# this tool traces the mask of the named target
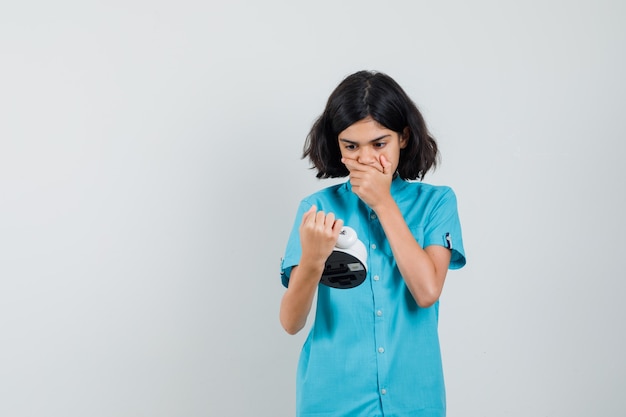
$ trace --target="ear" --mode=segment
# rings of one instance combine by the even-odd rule
[[[410,131],[408,127],[409,126],[405,127],[400,135],[400,149],[405,149],[408,144],[409,139],[410,135]]]

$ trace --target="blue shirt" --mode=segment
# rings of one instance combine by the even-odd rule
[[[301,201],[281,266],[282,285],[288,286],[291,268],[299,263],[301,252],[299,228],[303,214],[313,205],[344,220],[344,225],[352,227],[368,250],[366,282],[352,289],[336,289],[319,284],[315,320],[301,352],[297,373],[297,415],[301,417],[374,416],[397,417],[406,416],[445,417],[445,392],[438,334],[438,302],[428,308],[420,308],[408,290],[398,269],[389,244],[375,213],[352,192],[350,181],[319,191]],[[451,249],[450,269],[460,268],[466,264],[455,195],[450,188],[406,181],[396,177],[391,184],[391,192],[414,236],[421,246],[440,245]]]

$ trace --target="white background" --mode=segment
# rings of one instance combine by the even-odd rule
[[[42,416],[291,416],[295,407],[295,364],[307,331],[288,337],[277,322],[280,297],[279,263],[300,197],[332,183],[318,180],[300,157],[305,136],[331,91],[344,76],[361,69],[380,69],[395,78],[418,104],[441,147],[443,164],[425,181],[452,186],[457,194],[468,260],[467,268],[449,273],[441,304],[440,325],[450,416],[616,416],[625,413],[626,359],[623,256],[626,246],[624,145],[626,126],[626,4],[620,1],[312,1],[109,1],[58,1],[2,1],[0,20],[0,416]]]

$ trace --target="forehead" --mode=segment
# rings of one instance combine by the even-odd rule
[[[368,141],[394,133],[393,131],[384,127],[372,118],[368,116],[368,117],[354,123],[338,134],[339,139],[344,139],[352,141]]]

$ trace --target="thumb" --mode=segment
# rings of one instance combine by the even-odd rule
[[[382,164],[383,172],[384,174],[388,174],[390,171],[391,165],[392,165],[390,161],[383,155],[381,155],[380,160],[381,166]]]
[[[312,205],[310,209],[303,214],[301,223],[304,224],[310,217],[316,213],[317,209],[316,205]]]

